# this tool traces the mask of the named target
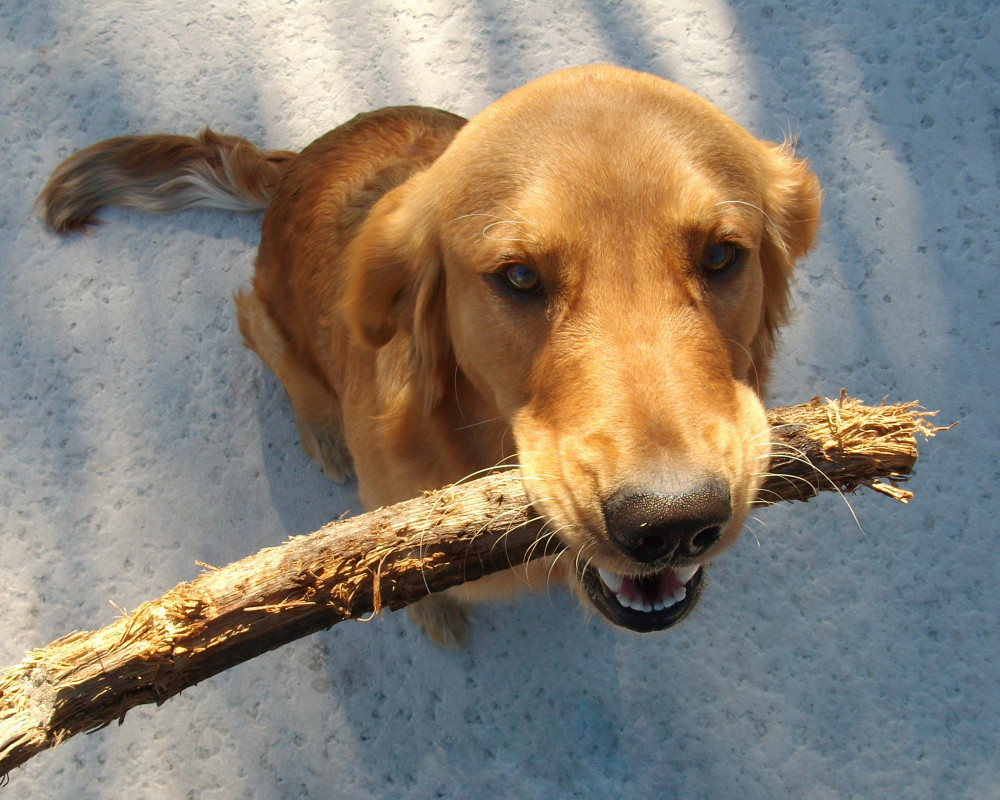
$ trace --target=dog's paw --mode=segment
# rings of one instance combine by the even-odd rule
[[[304,453],[318,465],[329,479],[336,483],[343,483],[353,477],[353,460],[339,431],[310,424],[296,413],[295,419],[300,441],[300,446]]]
[[[455,650],[460,649],[464,644],[467,632],[467,625],[462,604],[445,594],[434,594],[408,606],[408,611],[413,622],[436,644],[446,649]]]

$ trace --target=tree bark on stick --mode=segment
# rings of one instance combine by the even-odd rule
[[[72,633],[25,656],[21,662],[0,674],[0,775],[78,732],[94,730],[123,719],[128,710],[140,704],[159,703],[209,677],[291,641],[348,619],[399,609],[427,595],[554,551],[560,545],[542,534],[543,521],[532,512],[517,471],[508,471],[433,492],[406,502],[335,523],[184,583],[97,631]],[[938,430],[915,404],[867,406],[842,394],[837,401],[815,399],[809,403],[769,411],[774,453],[758,504],[807,499],[826,489],[848,492],[863,484],[904,502],[912,495],[895,484],[911,474],[917,457],[916,434],[931,436]]]

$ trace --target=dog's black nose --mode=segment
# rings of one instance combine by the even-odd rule
[[[677,559],[690,559],[703,555],[719,540],[732,515],[730,492],[726,483],[712,481],[701,485],[689,492],[677,494],[624,490],[614,493],[604,504],[604,513],[608,535],[622,552],[636,561],[649,564]]]

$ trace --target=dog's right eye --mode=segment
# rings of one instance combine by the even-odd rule
[[[499,276],[506,288],[517,294],[535,295],[542,292],[542,281],[533,267],[523,263],[512,263],[507,265],[500,271]]]
[[[733,242],[727,241],[720,241],[711,246],[704,255],[703,265],[707,275],[722,276],[743,263],[747,257],[748,251]]]

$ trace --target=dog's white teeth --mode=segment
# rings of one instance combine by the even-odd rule
[[[621,591],[623,580],[622,576],[610,571],[604,569],[598,568],[598,572],[603,582],[612,593],[619,594]],[[621,599],[620,594],[618,599]]]
[[[616,597],[618,601],[623,607],[638,611],[644,611],[643,602],[640,598],[634,597],[630,598],[625,596],[624,594],[617,594]]]
[[[682,584],[686,584],[697,572],[700,568],[700,565],[693,565],[695,566],[683,567],[678,567],[674,569],[674,573],[678,579]]]
[[[630,598],[620,593],[615,596],[622,607],[644,612],[661,611],[671,607],[684,598],[687,594],[681,590],[679,598],[676,593],[674,597],[665,596],[657,599],[654,603],[635,597]]]
[[[686,584],[700,570],[700,565],[688,567],[681,567],[661,576],[660,595],[651,598],[648,593],[637,588],[636,579],[628,578],[608,570],[598,568],[597,572],[610,593],[615,595],[620,605],[625,608],[646,613],[668,609],[685,600],[687,596]]]

